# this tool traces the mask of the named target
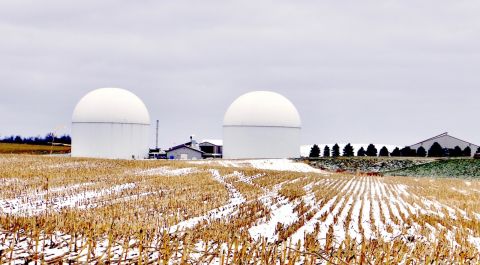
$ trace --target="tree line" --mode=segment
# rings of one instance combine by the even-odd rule
[[[467,146],[466,148],[462,149],[458,146],[452,149],[443,147],[437,142],[435,142],[428,151],[422,146],[415,150],[407,146],[401,149],[397,147],[391,152],[384,145],[379,152],[374,144],[369,144],[366,150],[362,147],[357,151],[356,155],[360,157],[368,156],[369,157],[374,157],[378,156],[383,157],[455,157],[468,157],[472,156],[472,152],[471,148]],[[340,146],[336,143],[331,149],[328,145],[324,147],[323,153],[323,157],[351,157],[355,156],[355,151],[352,145],[349,142],[343,149],[341,154],[340,151]],[[318,157],[322,154],[320,147],[316,144],[311,148],[309,157],[313,158]],[[475,152],[480,153],[480,146]]]
[[[51,133],[49,133],[43,137],[39,136],[33,137],[23,137],[19,135],[13,136],[15,135],[5,137],[1,139],[0,140],[1,143],[10,143],[23,144],[44,145],[50,145],[53,143],[52,142],[60,144],[71,144],[71,138],[69,135],[55,136]]]

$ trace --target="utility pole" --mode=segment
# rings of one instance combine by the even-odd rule
[[[53,150],[54,146],[55,136],[58,132],[60,129],[64,129],[65,127],[65,125],[59,125],[61,126],[57,126],[51,133],[52,137],[52,141],[51,145],[50,154],[51,155],[53,154]]]
[[[158,140],[159,126],[159,120],[156,120],[156,148],[158,151]]]
[[[55,137],[55,133],[53,132],[51,133],[52,137],[52,142],[50,151],[50,155],[54,154],[53,153],[54,143]]]

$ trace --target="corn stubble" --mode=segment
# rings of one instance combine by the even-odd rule
[[[339,174],[324,175],[311,173],[281,172],[248,168],[230,168],[165,161],[118,161],[13,155],[0,156],[0,264],[31,262],[35,264],[76,263],[109,264],[113,263],[166,264],[396,264],[442,263],[475,264],[480,263],[480,241],[480,183],[476,181],[398,177],[374,177]],[[296,216],[291,222],[271,223],[274,217],[284,205],[291,205],[291,215]],[[263,224],[273,224],[274,235],[251,236],[251,228]],[[172,176],[167,171],[181,168],[195,168],[188,173]],[[230,211],[225,211],[235,198],[236,191],[243,200]],[[212,176],[212,169],[224,177],[221,183]],[[178,223],[191,223],[179,230],[171,229]],[[149,170],[161,168],[160,174],[142,174]],[[64,203],[79,197],[73,204]],[[15,208],[26,204],[21,212]],[[42,209],[33,211],[29,207]]]

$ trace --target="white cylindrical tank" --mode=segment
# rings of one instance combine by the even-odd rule
[[[150,118],[147,108],[141,99],[131,92],[124,89],[116,88],[101,88],[90,92],[81,99],[76,106],[72,116],[72,157],[84,157],[118,159],[142,159],[147,157],[149,144],[148,138],[149,134]]]
[[[300,156],[300,143],[301,121],[300,116],[295,106],[286,98],[278,93],[266,91],[256,91],[242,95],[232,103],[225,114],[223,128],[224,145],[223,150],[223,157],[227,159],[245,159],[268,158],[292,158]]]

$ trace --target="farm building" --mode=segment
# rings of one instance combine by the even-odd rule
[[[208,158],[222,158],[222,140],[204,140],[199,143],[192,136],[190,141],[183,144],[172,147],[166,151],[166,158],[171,159],[192,160]]]
[[[168,159],[187,160],[194,160],[203,159],[203,154],[205,153],[200,150],[186,144],[184,144],[173,147],[166,151],[167,157]]]
[[[211,139],[207,140],[204,140],[199,143],[199,146],[200,150],[204,152],[204,158],[222,158],[223,156],[223,141],[221,140],[216,140]]]
[[[152,148],[154,149],[149,149],[148,158],[151,159],[167,159],[167,155],[165,150],[161,150],[160,148]]]
[[[452,149],[456,147],[457,146],[461,148],[462,150],[469,146],[472,151],[472,156],[473,156],[479,147],[479,146],[469,142],[459,139],[455,137],[451,136],[446,132],[437,136],[424,140],[416,144],[410,146],[410,148],[417,150],[418,148],[422,146],[428,151],[432,145],[436,142],[437,142],[444,148]]]
[[[149,112],[141,99],[131,92],[124,89],[116,88],[102,88],[90,92],[79,101],[74,110],[72,117],[72,157],[110,158],[111,159],[142,159],[148,156],[148,138],[150,122]]]
[[[188,160],[194,160],[203,159],[205,153],[201,150],[199,145],[197,141],[195,140],[193,135],[192,135],[189,142],[172,147],[166,151],[166,155],[167,159]]]
[[[291,158],[300,156],[300,143],[301,121],[300,116],[295,106],[286,98],[278,93],[266,91],[256,91],[242,95],[231,104],[226,113],[224,118],[223,131],[224,139],[223,157],[228,159],[271,158]]]

